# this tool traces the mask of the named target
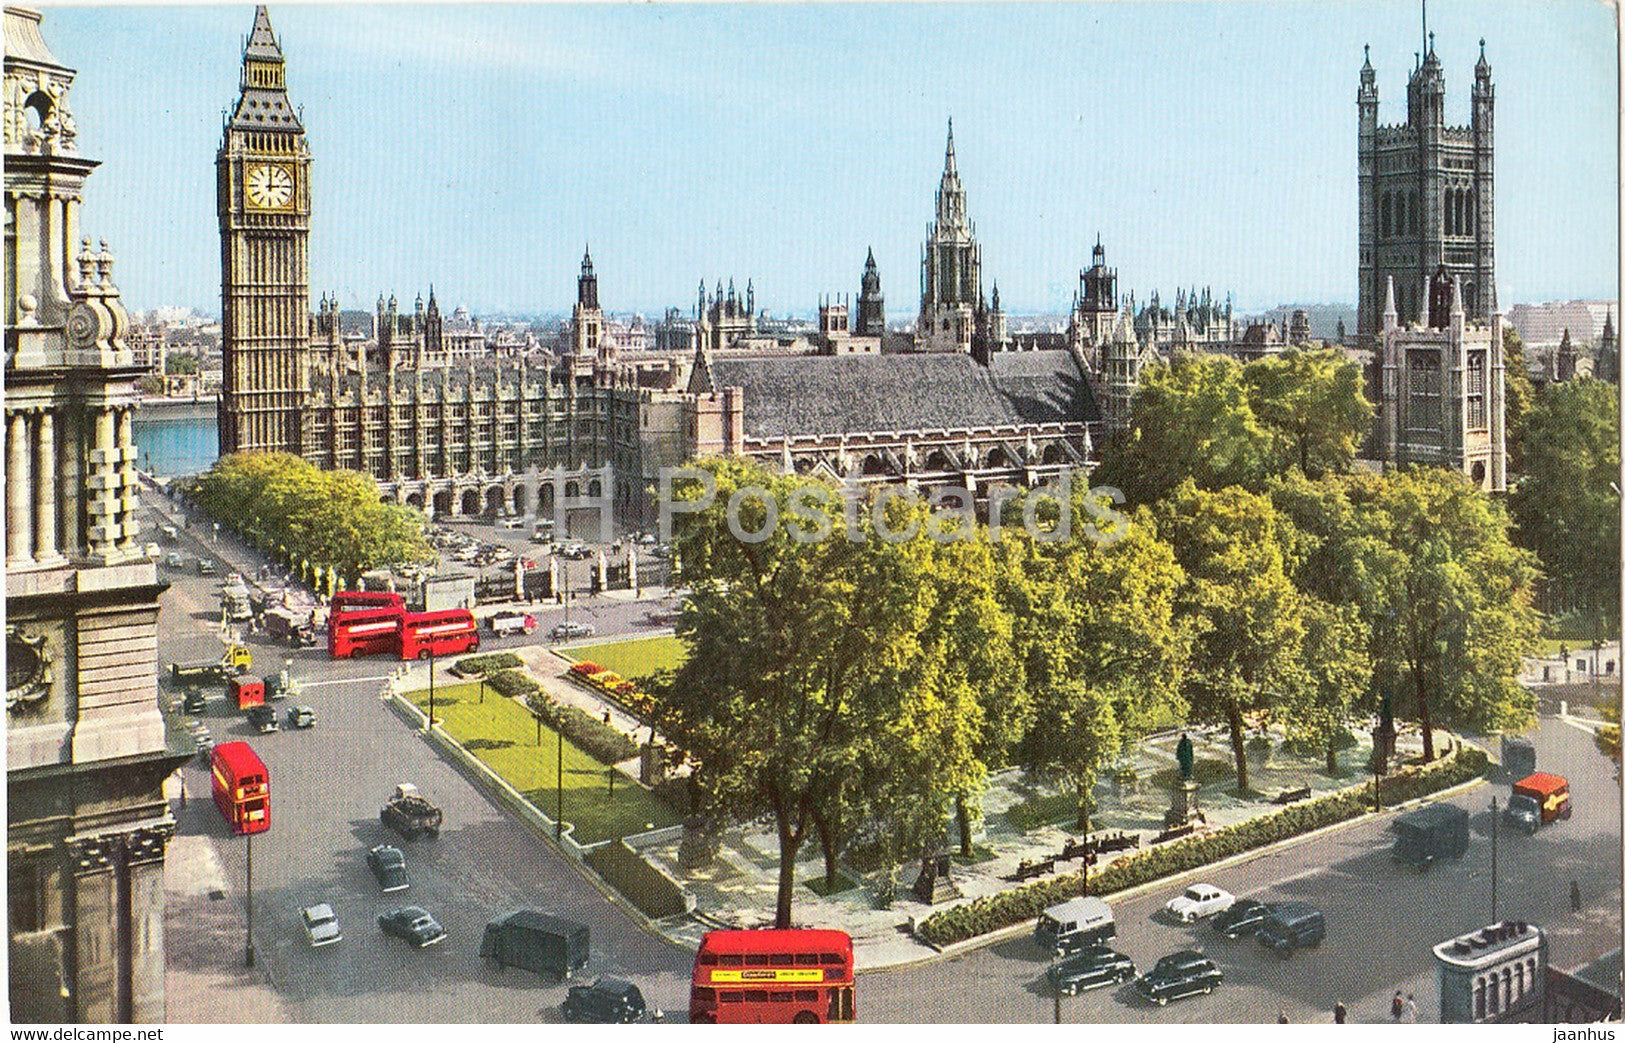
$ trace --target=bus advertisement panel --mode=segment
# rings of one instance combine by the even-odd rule
[[[471,612],[466,609],[448,609],[442,611],[406,614],[401,624],[399,653],[402,659],[425,659],[434,656],[477,651],[479,646],[477,625]]]
[[[695,959],[690,1008],[690,1023],[824,1023],[855,1021],[853,952],[850,937],[842,931],[807,929],[781,930],[716,930],[705,935]]]
[[[234,833],[241,834],[262,832],[268,829],[271,819],[268,770],[250,745],[242,740],[215,746],[211,756],[213,797],[217,806]]]
[[[393,608],[376,609],[354,610],[330,616],[328,628],[328,650],[331,658],[345,658],[376,654],[394,654],[399,647],[402,612]]]

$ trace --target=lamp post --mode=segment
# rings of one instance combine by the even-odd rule
[[[1498,910],[1498,839],[1499,829],[1498,802],[1496,797],[1492,796],[1491,805],[1491,821],[1490,825],[1491,839],[1491,893],[1492,909],[1491,924],[1499,923]]]
[[[562,715],[556,726],[556,731],[558,743],[556,763],[557,767],[556,800],[556,814],[555,821],[556,839],[562,840],[562,806],[563,750],[562,725]]]
[[[252,833],[247,833],[246,837],[247,851],[246,859],[247,863],[246,874],[247,879],[246,896],[246,949],[245,958],[246,966],[251,967],[255,966],[255,952],[252,929],[253,919],[252,858]]]
[[[431,732],[435,721],[435,659],[432,649],[429,654],[429,709],[425,732],[426,736]]]

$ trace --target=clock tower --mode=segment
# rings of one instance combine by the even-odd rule
[[[217,199],[221,238],[223,379],[218,418],[219,454],[250,450],[302,453],[302,415],[309,393],[309,289],[310,155],[300,117],[286,96],[283,57],[264,6],[259,6],[244,49],[239,98],[225,117],[222,143],[217,156]]]

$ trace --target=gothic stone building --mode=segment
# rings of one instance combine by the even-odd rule
[[[11,1018],[17,1022],[161,1022],[164,1018],[164,856],[174,825],[162,792],[162,781],[193,752],[190,740],[172,735],[158,704],[155,658],[160,582],[138,539],[133,418],[140,367],[123,340],[129,321],[113,281],[111,253],[76,240],[84,183],[98,163],[78,154],[68,95],[75,73],[53,57],[40,35],[40,13],[8,7],[5,11],[4,126],[6,217],[5,451],[8,887]]]
[[[1444,120],[1445,76],[1429,35],[1425,55],[1409,77],[1407,122],[1397,126],[1378,125],[1378,93],[1367,47],[1358,94],[1359,262],[1358,345],[1375,349],[1380,332],[1382,295],[1391,278],[1401,324],[1416,323],[1423,310],[1430,279],[1441,264],[1448,275],[1461,280],[1464,309],[1469,322],[1486,323],[1495,312],[1493,125],[1494,91],[1482,41],[1474,79],[1471,122],[1467,127],[1448,127]]]

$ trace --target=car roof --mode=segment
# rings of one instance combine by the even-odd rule
[[[1310,914],[1317,914],[1321,911],[1311,905],[1301,902],[1284,902],[1275,906],[1273,916],[1275,918],[1285,920],[1297,919]]]
[[[303,912],[307,915],[314,919],[331,918],[335,915],[329,905],[325,903],[321,903],[304,908]]]

